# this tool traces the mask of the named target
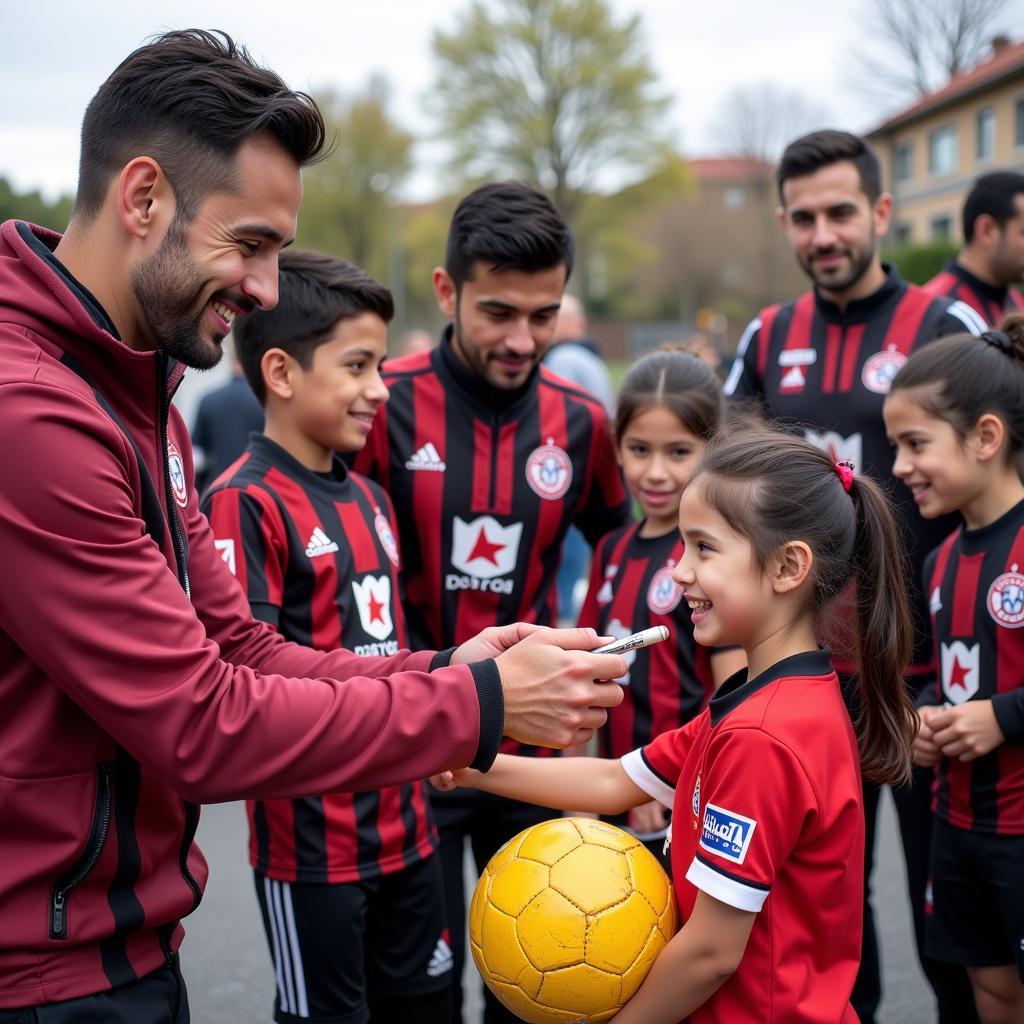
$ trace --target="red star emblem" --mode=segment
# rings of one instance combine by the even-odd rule
[[[475,559],[480,558],[487,560],[497,567],[498,561],[495,555],[502,550],[508,545],[494,543],[487,538],[485,529],[481,527],[480,533],[474,546],[469,556],[468,562]]]
[[[371,623],[377,621],[384,622],[383,612],[384,606],[371,591],[369,594],[369,617]]]
[[[962,665],[955,655],[950,675],[949,686],[950,689],[957,686],[965,690],[967,689],[966,677],[972,669],[970,665]]]

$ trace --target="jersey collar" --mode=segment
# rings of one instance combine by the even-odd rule
[[[978,278],[954,259],[946,265],[946,270],[965,284],[983,299],[1001,306],[1005,304],[1008,288],[1004,286],[993,285]]]
[[[885,282],[874,292],[862,298],[851,300],[843,311],[833,302],[823,297],[816,287],[814,291],[816,307],[826,320],[837,323],[860,323],[872,320],[882,309],[902,295],[906,288],[906,283],[894,267],[883,263],[882,267],[886,275]]]
[[[835,674],[828,650],[822,647],[816,651],[797,654],[782,660],[751,680],[747,681],[747,669],[742,669],[727,679],[718,689],[709,704],[712,728],[750,697],[768,685],[784,677],[809,677],[830,676]]]

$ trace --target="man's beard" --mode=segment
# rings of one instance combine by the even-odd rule
[[[470,368],[490,386],[503,391],[513,391],[523,386],[529,374],[525,374],[523,379],[515,383],[493,370],[487,357],[481,357],[470,341],[467,345],[458,311],[453,318],[452,342],[456,350],[461,353],[463,358]],[[539,356],[531,361],[529,369],[531,373],[539,361]]]
[[[843,277],[836,279],[824,279],[817,274],[813,260],[801,261],[802,267],[807,274],[817,286],[827,291],[837,293],[846,291],[856,285],[867,272],[873,263],[875,256],[875,239],[872,235],[871,244],[860,250],[850,250],[850,266],[848,271]]]
[[[137,265],[131,273],[130,285],[148,332],[157,349],[190,367],[201,370],[210,369],[218,363],[223,353],[221,345],[204,339],[201,333],[201,321],[206,305],[200,304],[204,283],[187,247],[183,227],[175,217],[159,248],[149,259]]]

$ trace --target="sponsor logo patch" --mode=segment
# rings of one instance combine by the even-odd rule
[[[647,601],[650,611],[656,614],[666,615],[673,611],[678,605],[683,592],[682,588],[671,578],[675,567],[675,562],[670,560],[653,575],[648,591]]]
[[[452,970],[454,965],[453,954],[450,945],[449,933],[446,929],[438,940],[427,968],[427,974],[431,977],[437,977]]]
[[[1008,628],[1015,629],[1024,626],[1024,577],[1018,571],[1018,566],[1014,564],[1009,572],[1003,574],[994,581],[989,589],[987,597],[987,607],[992,617],[998,624]]]
[[[453,520],[453,529],[451,562],[463,575],[449,573],[446,578],[446,590],[479,590],[502,594],[511,594],[514,587],[513,575],[517,564],[519,546],[523,529],[523,523],[514,523],[504,526],[491,516],[482,516],[467,522],[456,516]]]
[[[419,448],[406,462],[405,468],[410,471],[424,471],[445,472],[446,464],[431,441]]]
[[[385,575],[367,575],[361,580],[351,582],[362,627],[365,632],[376,640],[382,641],[388,638],[393,630],[391,611],[391,579]]]
[[[751,839],[757,825],[756,821],[732,811],[707,803],[705,809],[699,844],[704,849],[737,864],[742,864],[748,851]]]
[[[961,704],[968,700],[978,691],[980,682],[980,644],[976,643],[969,647],[960,640],[949,643],[941,643],[940,648],[941,674],[942,689],[947,700],[954,704]]]
[[[333,542],[326,534],[322,528],[318,526],[314,530],[309,539],[304,553],[311,559],[335,553],[339,550],[337,543]]]
[[[778,365],[782,367],[813,365],[817,360],[817,350],[810,348],[799,348],[797,349],[784,349],[779,354]]]
[[[375,531],[382,546],[389,559],[395,566],[399,566],[399,554],[396,540],[387,517],[379,513],[375,516],[374,525]]]
[[[856,470],[860,470],[862,466],[862,435],[858,433],[845,437],[833,431],[818,432],[810,429],[805,429],[805,439],[830,455],[834,462],[850,462]]]
[[[804,390],[806,383],[806,376],[800,365],[794,365],[787,370],[782,376],[780,382],[780,391],[784,393],[789,393],[798,392]]]
[[[862,372],[862,383],[867,390],[880,394],[888,394],[892,381],[896,374],[907,362],[907,356],[893,347],[871,356],[865,363]]]
[[[179,451],[173,442],[168,442],[168,464],[171,487],[176,503],[182,508],[186,508],[188,503],[188,494],[182,458]]]
[[[555,444],[550,437],[546,444],[540,446],[531,453],[526,462],[526,479],[530,486],[542,499],[557,500],[566,494],[572,481],[573,471],[571,462],[566,452]]]

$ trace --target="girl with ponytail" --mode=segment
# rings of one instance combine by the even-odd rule
[[[674,1024],[685,1017],[694,1024],[854,1024],[857,1018],[849,1002],[860,959],[863,904],[864,826],[861,772],[878,782],[899,783],[909,778],[916,717],[902,682],[911,647],[910,615],[903,587],[900,542],[887,502],[878,488],[806,441],[777,431],[748,427],[710,442],[680,501],[680,531],[685,548],[673,574],[691,611],[694,639],[704,646],[740,645],[749,665],[723,683],[700,716],[614,762],[586,757],[551,761],[500,756],[488,774],[462,770],[434,780],[440,786],[467,785],[557,808],[570,805],[605,814],[619,813],[653,798],[672,808],[671,865],[683,926],[658,957],[638,991],[614,1019],[615,1024]],[[817,643],[825,610],[852,580],[857,590],[855,624],[862,696],[858,723],[851,723],[828,652]]]
[[[982,1024],[1024,1021],[1024,628],[1024,488],[1020,474],[1024,445],[1024,315],[1012,314],[996,329],[980,336],[956,335],[934,342],[915,353],[895,377],[883,411],[887,430],[897,452],[892,472],[910,489],[922,516],[931,519],[955,510],[964,523],[924,563],[924,585],[930,601],[935,649],[936,688],[921,695],[914,758],[920,765],[935,766],[930,904],[925,933],[928,953],[934,959],[967,967]]]

